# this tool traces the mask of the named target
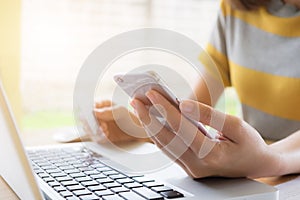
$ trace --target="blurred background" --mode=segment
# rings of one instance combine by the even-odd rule
[[[12,103],[17,120],[23,131],[32,131],[74,126],[72,105],[73,101],[73,89],[77,74],[84,61],[93,50],[104,41],[117,34],[137,28],[152,27],[170,29],[186,35],[204,47],[217,17],[219,0],[102,0],[1,0],[0,11],[0,75]],[[226,111],[234,115],[239,112],[234,92],[230,89],[226,94]],[[103,97],[110,89],[109,82],[107,87],[102,93]]]

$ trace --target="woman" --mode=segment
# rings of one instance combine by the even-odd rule
[[[252,177],[276,176],[300,172],[300,110],[299,106],[300,98],[300,0],[266,0],[262,1],[248,0],[221,1],[221,8],[216,25],[209,43],[207,47],[207,51],[217,65],[225,86],[231,86],[235,88],[242,104],[244,120],[217,111],[210,107],[214,105],[215,100],[211,99],[205,82],[201,79],[194,90],[198,101],[186,100],[180,103],[181,112],[194,119],[211,126],[219,131],[225,139],[219,142],[215,142],[204,157],[199,154],[200,149],[207,140],[201,132],[196,132],[191,143],[186,143],[191,133],[182,128],[186,122],[180,120],[181,115],[165,98],[155,91],[148,91],[147,96],[153,104],[162,106],[167,112],[162,112],[167,121],[174,131],[164,128],[156,134],[152,134],[155,130],[151,129],[150,123],[157,123],[139,99],[134,99],[131,103],[137,113],[138,119],[131,113],[132,117],[137,124],[141,123],[151,137],[150,139],[170,157],[175,160],[191,177],[196,178],[211,176],[242,177]],[[116,120],[126,121],[124,108],[113,105],[109,102],[96,103],[95,114],[108,139],[112,141],[123,141],[134,140],[134,137],[128,135],[117,126]],[[225,119],[224,126],[220,127],[211,123],[212,115],[216,121]],[[269,146],[261,137],[278,141]],[[119,112],[118,119],[112,118],[112,111]],[[183,154],[176,154],[177,148],[186,149]],[[168,143],[176,137],[176,148]],[[132,130],[127,131],[137,133],[141,130]],[[146,137],[143,141],[150,141]],[[146,135],[143,130],[141,135]],[[221,91],[216,95],[220,95]]]

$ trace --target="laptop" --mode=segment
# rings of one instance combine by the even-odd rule
[[[276,188],[251,180],[243,178],[236,179],[216,178],[210,178],[195,180],[191,178],[178,166],[172,162],[152,144],[146,143],[133,143],[123,144],[119,149],[108,143],[99,145],[93,142],[86,142],[70,144],[24,148],[19,137],[19,132],[15,122],[5,93],[0,82],[0,174],[19,198],[24,200],[33,199],[45,199],[92,200],[96,199],[115,200],[137,200],[150,199],[154,200],[169,199],[203,199],[207,200],[228,199],[244,199],[267,200],[278,199],[279,193]],[[144,152],[152,154],[152,158],[145,156]]]

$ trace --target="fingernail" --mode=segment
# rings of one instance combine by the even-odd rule
[[[187,113],[191,113],[194,109],[194,104],[192,102],[186,101],[184,101],[180,103],[180,110],[183,112]]]

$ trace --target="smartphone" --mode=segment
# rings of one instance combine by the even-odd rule
[[[166,98],[173,106],[177,108],[180,113],[179,104],[180,102],[178,98],[175,96],[157,73],[153,71],[148,71],[146,72],[138,73],[134,73],[120,74],[114,75],[114,79],[117,84],[124,91],[132,98],[136,98],[143,102],[146,107],[149,108],[153,105],[152,104],[145,94],[150,90],[154,90],[158,92]],[[184,115],[183,116],[199,129],[204,135],[211,139],[215,139],[215,135],[210,133],[203,124],[195,120],[191,119]],[[151,109],[151,114],[156,116],[160,118],[162,117],[158,111],[154,109]]]

